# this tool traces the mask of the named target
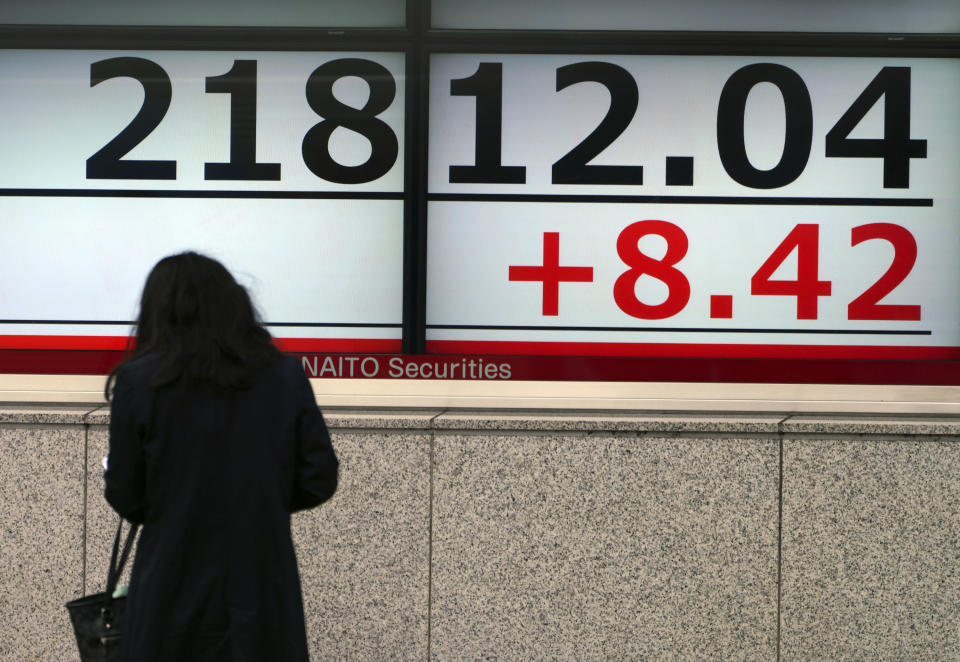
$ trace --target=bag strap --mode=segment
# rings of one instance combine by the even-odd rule
[[[117,583],[122,573],[132,547],[139,525],[132,523],[128,532],[118,564],[117,561],[121,533],[123,524],[123,517],[121,516],[119,520],[113,546],[107,580],[106,593],[109,599],[111,599]]]

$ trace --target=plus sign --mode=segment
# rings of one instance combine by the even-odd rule
[[[559,266],[559,232],[544,232],[543,237],[543,266],[509,266],[509,281],[527,281],[542,282],[543,286],[542,309],[542,316],[558,316],[559,282],[593,282],[593,267],[587,267]]]

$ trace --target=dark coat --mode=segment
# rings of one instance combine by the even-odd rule
[[[250,389],[226,395],[175,385],[154,390],[149,385],[153,362],[148,358],[128,363],[117,375],[111,409],[110,444],[105,494],[107,501],[125,518],[143,524],[132,570],[119,659],[129,662],[299,662],[308,660],[299,575],[290,532],[290,512],[315,506],[330,498],[336,489],[338,465],[325,424],[305,374],[295,359],[278,357]]]

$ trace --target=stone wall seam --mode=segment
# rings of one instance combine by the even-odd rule
[[[434,466],[435,420],[448,411],[445,409],[429,419],[427,431],[429,435],[428,464],[429,479],[428,490],[428,551],[427,596],[427,627],[426,662],[430,662],[432,654],[432,615],[433,597],[432,593],[433,585],[432,575],[433,567],[433,537],[434,527],[433,523],[434,503]]]
[[[87,529],[89,496],[88,473],[87,469],[89,465],[89,426],[85,421],[84,425],[83,440],[84,447],[83,456],[83,485],[82,496],[83,494],[81,539],[82,551],[81,565],[82,579],[82,595],[87,595]]]
[[[342,427],[329,426],[328,429],[331,433],[342,434],[361,434],[365,435],[406,433],[411,434],[420,434],[428,432],[428,429],[413,428],[407,429],[385,428],[354,428],[350,427],[340,428]]]
[[[90,444],[89,436],[91,424],[89,418],[98,411],[102,409],[109,410],[109,406],[98,405],[89,411],[84,413],[82,418],[84,430],[83,435],[84,444],[83,463],[83,504],[82,511],[83,515],[81,536],[82,548],[82,559],[81,563],[82,573],[82,594],[87,595],[87,548],[89,508],[89,482],[88,475]]]
[[[778,483],[778,514],[777,537],[777,591],[776,614],[776,646],[775,650],[777,662],[781,662],[782,597],[782,573],[783,557],[782,551],[783,529],[783,496],[784,474],[784,424],[794,415],[788,414],[777,423],[778,451],[778,466],[779,470]]]
[[[861,442],[870,442],[894,444],[903,443],[929,444],[954,443],[960,442],[960,435],[925,434],[919,433],[914,435],[904,434],[838,433],[830,432],[785,432],[782,437],[787,441],[819,440],[830,439],[838,443]]]

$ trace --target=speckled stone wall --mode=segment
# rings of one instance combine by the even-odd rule
[[[341,487],[331,503],[293,518],[313,660],[663,660],[718,661],[960,660],[960,418],[828,417],[777,415],[330,410],[326,414],[341,461]],[[102,457],[107,453],[106,409],[0,406],[0,660],[77,660],[64,602],[102,587],[116,519],[102,499]]]
[[[294,516],[293,529],[299,562],[312,660],[424,660],[427,656],[429,581],[429,478],[430,436],[425,433],[430,415],[385,415],[358,413],[328,413],[327,420],[341,465],[338,491],[331,501],[317,509]]]
[[[84,561],[83,552],[85,495],[84,464],[85,443],[84,416],[92,407],[54,409],[19,407],[0,410],[0,578],[0,661],[41,660],[56,661],[78,659],[72,629],[64,604],[83,594]]]
[[[699,419],[622,417],[617,419],[552,416],[533,422],[516,417],[491,419],[473,414],[437,418],[434,452],[432,660],[774,660],[776,648],[778,448],[775,435],[777,419],[724,419],[709,426]]]
[[[782,548],[782,662],[854,660],[868,662],[892,661],[960,661],[960,447],[957,421],[893,419],[879,420],[794,418],[784,423],[783,537]]]

